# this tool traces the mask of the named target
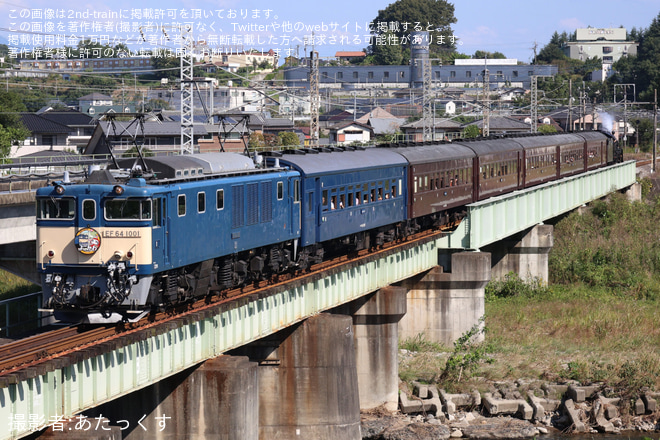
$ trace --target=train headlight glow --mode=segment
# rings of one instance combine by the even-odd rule
[[[125,189],[121,186],[117,185],[115,187],[114,185],[113,191],[116,195],[120,195],[123,194],[124,190]]]
[[[65,191],[65,187],[61,185],[57,185],[55,188],[55,192],[59,195],[63,194]]]

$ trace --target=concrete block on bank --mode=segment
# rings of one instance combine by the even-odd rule
[[[413,398],[411,399],[404,393],[399,394],[400,409],[403,414],[428,413],[434,414],[438,418],[442,417],[444,420],[444,415],[442,412],[442,403],[440,399],[438,389],[434,386],[426,385],[413,382]],[[420,394],[427,397],[422,398]]]
[[[634,408],[635,415],[641,415],[645,414],[646,410],[643,400],[640,398],[635,401]]]
[[[450,394],[441,389],[439,392],[441,401],[444,406],[445,412],[449,415],[454,414],[457,407],[475,407],[481,405],[481,396],[479,392],[475,390],[469,394],[465,393],[461,394]]]
[[[546,394],[549,399],[557,400],[561,400],[568,390],[568,385],[546,384],[542,384],[542,388]]]
[[[652,397],[651,397],[650,393],[646,393],[642,394],[641,398],[645,405],[645,409],[646,413],[652,413],[656,411],[656,400]]]
[[[532,391],[528,391],[527,395],[529,403],[533,410],[533,419],[540,420],[544,417],[546,413],[551,413],[555,411],[559,408],[561,404],[560,400],[549,399],[537,397]]]
[[[599,397],[593,404],[591,418],[592,416],[592,421],[595,425],[596,429],[601,433],[611,433],[615,432],[614,425],[610,422],[608,420],[605,415],[605,409],[606,403]]]
[[[596,395],[600,389],[600,386],[595,385],[587,386],[581,386],[569,385],[567,392],[567,397],[571,399],[576,403],[580,403]]]
[[[567,399],[564,403],[564,407],[568,416],[571,421],[572,427],[574,432],[587,432],[587,428],[585,424],[581,421],[578,410],[576,409],[574,401],[571,399]]]
[[[518,415],[525,420],[531,420],[533,416],[534,412],[531,406],[525,400],[501,399],[497,399],[493,397],[491,393],[485,393],[483,397],[483,405],[490,415]]]
[[[620,398],[608,398],[601,396],[603,395],[598,395],[598,400],[603,403],[604,409],[604,414],[607,420],[611,420],[615,418],[619,417],[618,405],[620,401]]]

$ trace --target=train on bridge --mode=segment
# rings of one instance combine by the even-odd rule
[[[466,204],[581,173],[622,161],[622,152],[610,134],[594,131],[566,134],[528,135],[418,144],[394,144],[371,147],[335,147],[289,150],[250,157],[233,153],[216,153],[117,160],[114,169],[96,170],[82,183],[59,182],[37,191],[37,264],[41,276],[46,308],[53,310],[57,319],[68,322],[107,323],[135,320],[154,310],[169,307],[289,272],[302,271],[332,255],[377,248],[388,242],[401,240],[421,230],[452,225],[464,216]]]

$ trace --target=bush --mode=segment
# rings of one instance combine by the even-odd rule
[[[485,297],[487,301],[491,301],[497,298],[503,298],[519,296],[528,297],[547,293],[547,288],[543,286],[540,278],[535,278],[529,281],[522,280],[515,272],[510,272],[501,280],[494,280],[489,282],[485,288]]]
[[[454,348],[446,363],[445,367],[440,376],[439,382],[459,382],[463,379],[471,377],[481,363],[492,363],[493,359],[488,356],[487,349],[485,344],[476,342],[477,337],[486,332],[486,327],[484,326],[485,316],[482,316],[477,324],[458,338],[454,343]]]

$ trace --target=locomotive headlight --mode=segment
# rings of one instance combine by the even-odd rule
[[[52,259],[55,255],[55,252],[52,250],[48,250],[47,254],[48,258]]]
[[[55,188],[55,192],[59,195],[63,194],[65,191],[65,187],[61,185],[57,185]]]
[[[117,185],[113,187],[113,191],[116,195],[120,195],[123,194],[124,190],[123,186]]]
[[[122,259],[124,255],[123,251],[122,251],[116,250],[113,255],[115,259],[120,260]]]

